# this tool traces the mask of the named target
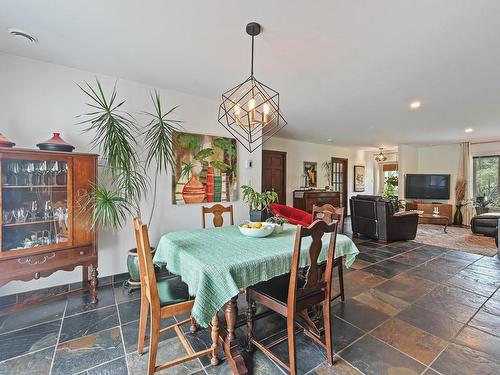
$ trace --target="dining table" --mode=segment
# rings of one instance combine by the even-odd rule
[[[244,374],[248,372],[242,352],[235,339],[235,326],[238,313],[237,298],[240,291],[250,286],[290,272],[296,229],[296,225],[284,224],[282,233],[274,233],[267,237],[257,238],[243,236],[236,225],[202,229],[170,232],[162,236],[158,244],[153,260],[156,265],[165,266],[170,273],[177,275],[188,285],[189,293],[195,300],[191,315],[200,327],[209,327],[219,310],[223,310],[226,323],[224,330],[218,327],[223,347],[233,373]],[[347,269],[351,266],[359,252],[353,241],[343,234],[337,234],[335,250],[335,258],[343,257]],[[302,239],[300,265],[303,268],[308,262],[308,247],[312,241],[306,237]],[[323,247],[317,262],[325,261],[330,234],[324,233]]]

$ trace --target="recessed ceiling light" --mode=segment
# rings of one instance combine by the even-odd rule
[[[328,142],[332,142],[334,140],[330,138],[327,139]]]
[[[14,28],[9,28],[8,30],[9,34],[10,34],[18,39],[19,39],[30,42],[31,43],[38,43],[38,39],[36,37],[29,33],[23,30]]]
[[[417,100],[410,102],[409,107],[412,110],[417,110],[417,109],[421,108],[422,104],[422,102],[418,100]]]
[[[467,133],[469,133],[473,132],[473,128],[466,128],[465,131]]]

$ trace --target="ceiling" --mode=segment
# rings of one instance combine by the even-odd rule
[[[323,143],[330,137],[335,145],[372,147],[381,146],[388,147],[403,143],[447,143],[471,139],[477,141],[500,139],[500,50],[498,43],[500,32],[500,1],[472,0],[382,0],[378,1],[340,0],[303,1],[293,0],[212,0],[208,1],[128,0],[87,1],[77,0],[2,0],[0,15],[0,51],[194,94],[218,100],[222,92],[247,78],[249,71],[250,40],[245,31],[246,22],[260,22],[264,31],[256,40],[255,76],[279,92],[281,107],[289,124],[279,135],[288,138]],[[32,32],[40,40],[38,45],[29,45],[10,36],[6,30],[9,26]],[[414,99],[422,100],[423,106],[419,111],[410,111],[407,104]],[[463,132],[468,126],[475,130],[469,134]]]

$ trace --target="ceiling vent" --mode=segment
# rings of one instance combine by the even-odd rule
[[[9,28],[8,31],[11,35],[19,39],[30,42],[31,43],[38,43],[38,39],[34,36],[22,30],[13,28]]]

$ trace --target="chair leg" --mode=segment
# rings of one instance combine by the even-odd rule
[[[297,371],[296,366],[295,341],[295,318],[292,314],[292,316],[287,317],[287,323],[288,345],[289,353],[290,369],[290,375],[296,375]]]
[[[333,355],[332,342],[331,319],[331,308],[330,301],[325,300],[322,304],[323,306],[323,317],[325,334],[326,354],[329,365],[333,365]]]
[[[193,333],[197,332],[198,328],[198,326],[196,320],[191,315],[190,320],[190,324],[191,322],[190,328],[190,332]]]
[[[142,355],[144,352],[144,345],[146,333],[147,324],[148,316],[149,304],[145,295],[143,291],[144,287],[141,290],[141,299],[140,316],[139,320],[138,341],[138,354]]]
[[[216,312],[213,318],[212,317],[211,326],[212,324],[211,333],[212,343],[211,347],[212,351],[211,365],[216,366],[214,365],[218,365],[219,361],[218,354],[219,332],[219,322],[218,317]]]
[[[160,332],[160,311],[156,311],[152,309],[150,309],[151,314],[150,333],[149,360],[148,358],[148,375],[154,375],[156,364],[156,360],[160,335],[159,330]]]
[[[247,293],[247,311],[246,315],[247,333],[247,348],[250,352],[253,348],[251,341],[253,338],[254,316],[256,308],[256,303],[250,297],[248,291]]]
[[[338,270],[339,284],[341,296],[341,301],[344,302],[345,300],[344,286],[343,271],[343,257],[340,257],[339,260]]]

